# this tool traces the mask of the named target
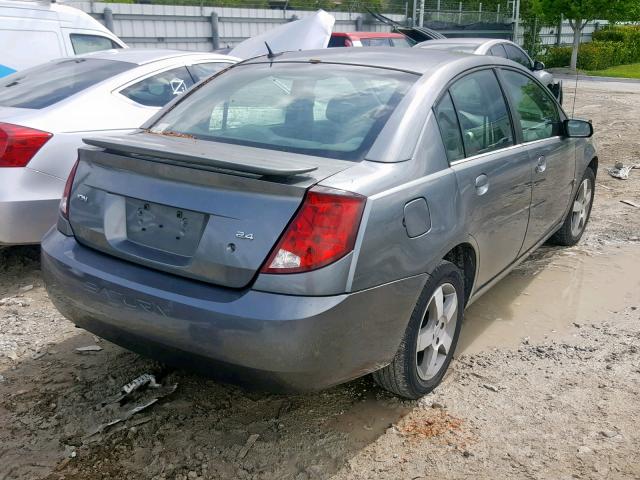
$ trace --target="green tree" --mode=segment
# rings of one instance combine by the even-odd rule
[[[573,31],[573,42],[570,66],[575,70],[582,31],[587,23],[594,20],[605,20],[614,21],[632,20],[638,16],[638,0],[531,0],[534,11],[549,23],[557,22],[562,17],[568,20]]]

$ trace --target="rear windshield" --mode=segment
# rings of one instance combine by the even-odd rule
[[[354,66],[281,62],[270,64],[251,64],[234,67],[194,92],[172,109],[151,128],[153,133],[179,134],[214,141],[335,158],[355,160],[363,158],[398,103],[418,77],[412,74],[384,69]]]
[[[21,71],[0,79],[0,106],[34,109],[41,109],[52,105],[93,85],[132,68],[137,65],[131,63],[109,60],[82,58],[68,58],[47,63]]]
[[[448,51],[458,53],[462,53],[473,54],[480,44],[466,43],[461,43],[457,44],[451,43],[437,43],[425,42],[425,44],[420,46],[421,48],[434,49]]]

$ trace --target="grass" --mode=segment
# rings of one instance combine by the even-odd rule
[[[596,76],[612,77],[629,78],[633,78],[640,79],[640,63],[634,63],[636,64],[621,65],[608,68],[604,70],[596,71],[591,71],[585,72],[589,75]]]

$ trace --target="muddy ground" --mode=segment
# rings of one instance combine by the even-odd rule
[[[319,479],[520,478],[576,478],[640,479],[640,256],[640,209],[619,202],[626,199],[640,204],[640,169],[624,182],[609,177],[604,169],[618,160],[629,162],[640,160],[640,84],[581,82],[575,115],[593,119],[600,151],[600,168],[592,220],[580,245],[569,249],[544,247],[468,310],[457,357],[441,388],[417,402],[402,401],[384,392],[366,378],[319,393],[301,396],[281,396],[248,392],[181,371],[171,371],[76,328],[60,316],[47,299],[40,274],[37,248],[25,247],[0,251],[0,312],[0,479]],[[163,388],[146,390],[122,406],[117,402],[103,406],[123,385],[144,372],[155,373]],[[124,416],[131,408],[148,404],[156,395],[163,398],[124,421],[105,427],[108,422]],[[101,351],[80,354],[74,349],[97,344]],[[566,104],[571,111],[572,87],[567,85]]]

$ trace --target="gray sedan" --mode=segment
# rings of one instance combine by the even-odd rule
[[[128,135],[87,139],[65,188],[58,223],[42,240],[42,266],[50,296],[60,311],[77,325],[142,354],[197,368],[220,379],[263,388],[295,391],[322,388],[371,373],[379,384],[401,396],[414,399],[434,389],[444,376],[458,341],[464,309],[549,238],[565,246],[578,243],[590,216],[598,159],[589,139],[593,130],[589,122],[569,119],[552,95],[525,68],[500,58],[415,49],[360,49],[296,52],[257,58],[233,66],[162,110],[139,131]]]

